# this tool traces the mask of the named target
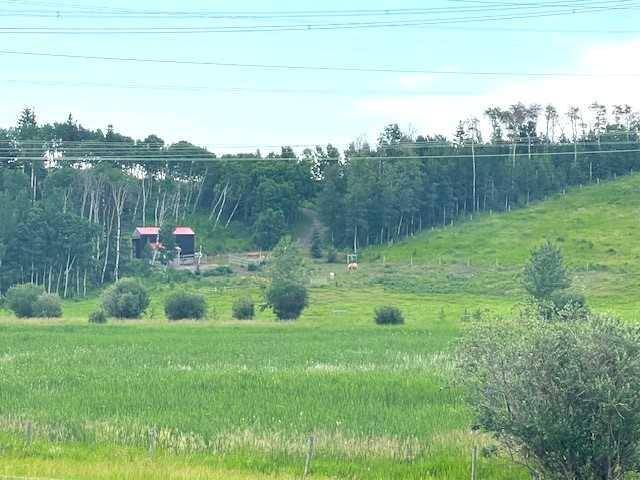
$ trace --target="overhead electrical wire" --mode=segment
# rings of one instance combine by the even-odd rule
[[[4,140],[0,140],[0,145],[18,146],[27,150],[39,150],[45,146],[52,149],[91,149],[91,151],[125,152],[129,151],[138,153],[142,153],[145,148],[153,147],[160,148],[159,154],[163,154],[169,151],[180,150],[193,150],[211,148],[221,148],[270,149],[286,147],[299,149],[333,146],[352,143],[350,142],[337,142],[297,144],[280,144],[276,145],[256,144],[210,144],[205,147],[191,144],[169,144],[149,143],[130,141],[111,141],[89,140],[70,141],[44,140]],[[396,145],[371,145],[371,151],[388,150],[396,150],[404,148],[413,148],[418,149],[428,147],[452,147],[456,142],[428,141],[422,142],[416,141],[414,142],[401,142]],[[488,144],[480,142],[473,143],[477,147],[489,146],[493,148],[498,147],[511,148],[515,145],[517,147],[533,147],[548,146],[545,142],[534,142],[530,143],[518,141],[514,144],[509,140],[505,140],[502,144]],[[581,141],[574,142],[577,146],[628,145],[640,145],[640,141],[603,141],[599,142],[591,141],[587,142]],[[555,147],[574,147],[573,140],[561,143],[551,143]],[[463,147],[469,147],[472,142],[466,142]]]
[[[633,0],[555,0],[557,1],[506,3],[488,3],[459,6],[407,8],[321,10],[283,10],[257,11],[199,10],[117,9],[101,6],[92,6],[81,4],[70,4],[51,2],[20,2],[27,5],[31,4],[40,8],[23,10],[11,9],[2,11],[7,15],[18,16],[35,16],[44,15],[58,18],[62,16],[74,18],[78,16],[85,18],[93,16],[98,17],[107,17],[152,18],[159,17],[182,18],[233,19],[284,19],[295,18],[374,17],[408,16],[429,15],[436,13],[469,13],[497,11],[501,12],[513,10],[519,11],[575,7],[604,6],[631,2]],[[12,2],[16,7],[19,2]]]
[[[182,156],[178,155],[172,156],[163,155],[162,157],[136,156],[105,156],[101,157],[88,155],[80,157],[64,156],[45,158],[38,156],[0,156],[0,161],[63,161],[88,162],[92,161],[139,162],[200,162],[249,161],[253,162],[274,161],[289,161],[298,162],[302,159],[295,157],[265,157],[257,158],[239,157],[227,158],[221,157],[217,158],[202,156]],[[349,160],[396,160],[400,161],[417,160],[457,159],[508,158],[514,157],[513,153],[495,154],[464,154],[430,155],[390,156],[350,156]],[[562,151],[560,152],[526,152],[516,153],[515,157],[564,156],[575,156],[575,151]],[[578,155],[593,155],[631,153],[640,153],[640,149],[607,150],[578,151]]]
[[[377,66],[364,67],[360,66],[301,65],[225,62],[205,60],[196,60],[157,58],[107,56],[70,54],[66,53],[42,52],[0,49],[0,55],[9,55],[43,57],[131,63],[167,64],[222,67],[248,69],[273,70],[328,71],[371,73],[391,73],[424,74],[451,76],[513,77],[566,77],[577,78],[640,77],[640,73],[602,72],[531,72],[497,71],[482,71],[442,70]]]
[[[272,24],[217,26],[167,26],[133,27],[122,26],[112,27],[76,27],[24,26],[0,27],[0,33],[9,34],[119,34],[139,34],[228,33],[242,33],[288,31],[335,30],[343,30],[381,28],[412,27],[479,22],[513,20],[572,15],[582,13],[596,13],[602,11],[610,12],[630,9],[638,6],[638,2],[631,0],[617,0],[592,6],[578,6],[561,9],[528,13],[510,13],[490,15],[452,17],[421,20],[340,22],[326,23]]]

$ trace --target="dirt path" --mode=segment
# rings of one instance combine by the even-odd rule
[[[310,248],[312,241],[313,235],[316,230],[323,234],[325,230],[324,224],[323,226],[316,211],[306,208],[302,208],[302,213],[305,218],[305,222],[306,226],[298,237],[297,241],[300,246],[304,248]]]

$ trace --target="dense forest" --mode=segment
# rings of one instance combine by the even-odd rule
[[[130,236],[135,226],[185,223],[194,217],[205,218],[210,226],[221,231],[239,225],[251,233],[254,246],[268,249],[300,219],[302,205],[314,205],[327,229],[327,242],[339,248],[358,248],[397,240],[433,226],[448,224],[463,215],[516,208],[574,185],[596,182],[640,169],[640,118],[627,104],[607,108],[597,103],[582,111],[575,106],[562,115],[552,106],[516,104],[503,109],[491,107],[484,114],[490,136],[484,140],[480,121],[474,118],[461,122],[453,137],[410,135],[394,124],[385,128],[374,145],[355,141],[343,152],[331,145],[297,152],[285,145],[280,152],[264,156],[259,152],[219,156],[185,141],[168,145],[156,134],[138,141],[117,132],[111,125],[105,131],[82,128],[70,115],[64,123],[38,124],[35,112],[27,107],[20,113],[16,126],[0,131],[0,292],[19,282],[34,282],[65,297],[86,295],[89,289],[131,273],[139,266],[131,257]]]

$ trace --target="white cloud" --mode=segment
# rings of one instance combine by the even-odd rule
[[[628,76],[587,76],[595,74],[629,74],[640,75],[640,63],[635,61],[640,50],[640,39],[587,47],[573,64],[552,73],[573,72],[588,75],[583,77],[572,77],[566,76],[497,78],[493,87],[483,93],[464,95],[455,94],[443,96],[391,96],[365,99],[354,102],[353,107],[370,124],[377,120],[376,130],[388,122],[397,122],[403,125],[413,124],[419,133],[452,135],[459,120],[473,115],[483,120],[483,111],[489,106],[494,105],[503,107],[521,101],[527,104],[554,104],[560,113],[566,112],[569,105],[578,105],[586,111],[586,107],[595,101],[607,105],[626,103],[638,108],[640,104],[640,78]],[[532,67],[531,71],[544,70],[541,66]],[[375,139],[375,133],[372,129],[370,136]]]

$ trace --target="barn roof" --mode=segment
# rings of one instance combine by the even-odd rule
[[[160,231],[160,227],[137,227],[135,230],[134,235],[141,236],[154,236],[158,235]],[[176,227],[173,234],[179,236],[184,236],[195,235],[194,231],[188,227]]]
[[[195,235],[194,231],[191,228],[187,227],[177,227],[174,231],[174,235]]]
[[[159,227],[137,227],[135,231],[135,233],[142,236],[157,235],[159,234]]]

